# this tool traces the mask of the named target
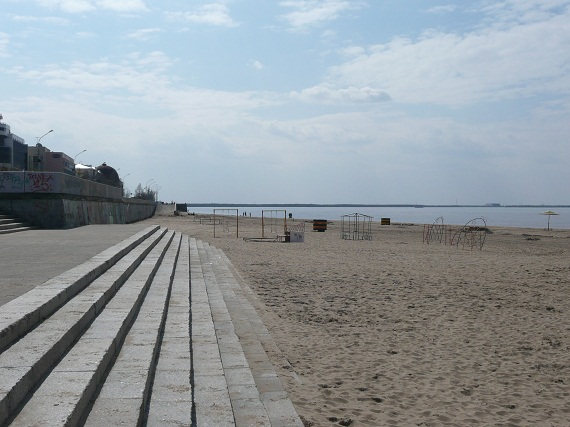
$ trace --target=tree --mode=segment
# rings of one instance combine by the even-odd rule
[[[143,188],[141,184],[139,183],[135,189],[134,198],[146,200],[150,200],[154,201],[155,200],[156,192],[154,191],[149,187],[147,187]]]

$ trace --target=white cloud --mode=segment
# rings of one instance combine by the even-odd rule
[[[59,25],[66,25],[70,22],[66,19],[58,17],[49,17],[27,16],[22,16],[18,15],[12,17],[12,21],[13,20],[17,22],[32,23],[43,23]]]
[[[440,5],[432,7],[428,9],[427,10],[428,13],[440,14],[445,13],[450,13],[456,10],[458,6],[451,4],[447,4],[449,5]]]
[[[541,21],[560,13],[568,10],[570,3],[568,0],[505,0],[501,1],[489,1],[482,7],[482,11],[488,15],[490,22],[511,24],[512,22],[527,23]]]
[[[351,46],[344,48],[340,49],[339,53],[344,56],[349,57],[357,57],[366,54],[366,49],[360,46]]]
[[[387,93],[370,87],[355,87],[351,86],[344,88],[336,88],[325,85],[320,85],[305,89],[300,92],[293,92],[292,97],[306,102],[331,103],[372,103],[389,101],[390,97]]]
[[[95,105],[109,102],[116,105],[130,104],[134,102],[138,105],[148,104],[153,109],[162,109],[184,116],[184,120],[199,124],[210,122],[219,123],[226,121],[241,120],[236,118],[246,111],[277,103],[275,95],[252,92],[230,92],[179,86],[175,85],[168,76],[168,70],[174,61],[161,51],[147,53],[133,53],[127,56],[125,60],[118,63],[103,60],[95,63],[75,62],[70,64],[54,65],[34,70],[18,68],[8,70],[14,77],[46,87],[58,88],[63,98],[68,94],[73,99],[85,98]]]
[[[40,5],[46,7],[54,9],[59,9],[67,13],[81,13],[90,12],[98,10],[108,10],[118,12],[140,12],[148,10],[143,0],[36,0]]]
[[[97,34],[92,32],[81,31],[76,33],[75,32],[75,37],[85,39],[89,38],[93,38],[97,36]]]
[[[0,57],[4,57],[8,56],[8,46],[10,39],[8,35],[9,34],[1,33],[0,31]]]
[[[288,0],[279,2],[281,7],[292,9],[292,11],[282,16],[294,29],[302,29],[325,22],[335,20],[344,12],[351,10],[362,8],[362,2],[358,1],[338,0]]]
[[[162,30],[158,28],[148,28],[144,29],[140,29],[127,34],[127,37],[130,38],[142,41],[145,41],[150,39],[155,35],[161,32]]]
[[[542,94],[553,94],[568,93],[570,86],[570,25],[570,13],[567,8],[563,13],[548,15],[541,20],[523,25],[515,22],[498,27],[493,24],[462,35],[432,31],[425,33],[417,39],[396,38],[387,43],[367,47],[366,52],[331,69],[327,83],[336,87],[369,87],[389,93],[393,100],[408,103],[429,103],[447,105],[462,105],[474,102],[514,99]]]
[[[254,60],[251,64],[251,66],[257,70],[262,70],[264,68],[264,64],[262,63],[258,60]]]
[[[97,0],[96,4],[99,8],[119,12],[140,12],[149,11],[143,0]]]
[[[229,9],[225,4],[219,3],[209,3],[211,4],[206,4],[192,11],[186,12],[168,12],[167,15],[170,19],[180,20],[185,22],[230,27],[234,27],[238,25],[230,16]]]
[[[46,7],[54,9],[59,9],[67,13],[79,13],[90,12],[96,10],[93,0],[36,0],[40,5]]]

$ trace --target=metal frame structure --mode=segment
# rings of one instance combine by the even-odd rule
[[[341,238],[345,240],[372,240],[371,224],[373,217],[363,214],[356,213],[341,216]]]
[[[239,209],[219,208],[217,209],[213,209],[214,234],[214,238],[216,238],[216,212],[219,211],[231,212],[235,211],[236,219],[236,238],[240,237],[239,236]]]
[[[276,210],[262,210],[262,238],[265,238],[265,222],[264,215],[265,217],[265,212],[269,212],[272,214],[275,212],[283,212],[284,214],[284,218],[283,227],[284,227],[283,231],[283,235],[287,235],[287,210],[278,209]],[[273,218],[273,216],[270,217]]]
[[[427,224],[424,225],[423,238],[423,243],[429,244],[433,242],[437,242],[447,244],[447,237],[449,232],[448,227],[445,226],[444,222],[444,218],[440,216],[441,217],[436,218],[433,223],[429,225]]]
[[[482,250],[486,239],[486,235],[488,231],[485,219],[481,217],[475,218],[469,221],[460,229],[454,234],[451,240],[451,245],[456,245],[458,248],[461,244],[463,248],[468,247],[472,250],[476,247],[480,250]]]

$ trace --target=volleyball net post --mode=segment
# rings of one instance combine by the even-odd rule
[[[283,231],[283,235],[287,235],[287,212],[288,211],[279,209],[277,210],[262,210],[262,238],[265,238],[265,212],[270,213],[271,217],[272,220],[273,216],[273,213],[283,212],[284,216],[283,227],[284,227]]]
[[[236,238],[239,238],[239,209],[232,209],[223,208],[219,209],[213,209],[214,223],[214,238],[216,238],[216,213],[219,212],[234,212],[235,210],[236,226]]]

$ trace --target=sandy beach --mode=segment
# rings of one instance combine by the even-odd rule
[[[261,237],[260,219],[239,217],[239,239],[235,235],[235,219],[217,226],[215,239],[212,225],[191,215],[170,216],[159,215],[147,220],[209,242],[226,252],[245,284],[252,288],[251,299],[280,349],[269,355],[306,426],[457,425],[568,425],[570,411],[570,230],[491,228],[482,251],[422,242],[423,225],[372,223],[373,241],[352,241],[340,239],[340,221],[333,222],[324,233],[313,232],[307,222],[304,243],[247,242],[242,237]],[[282,224],[273,224],[273,234],[277,233]]]

